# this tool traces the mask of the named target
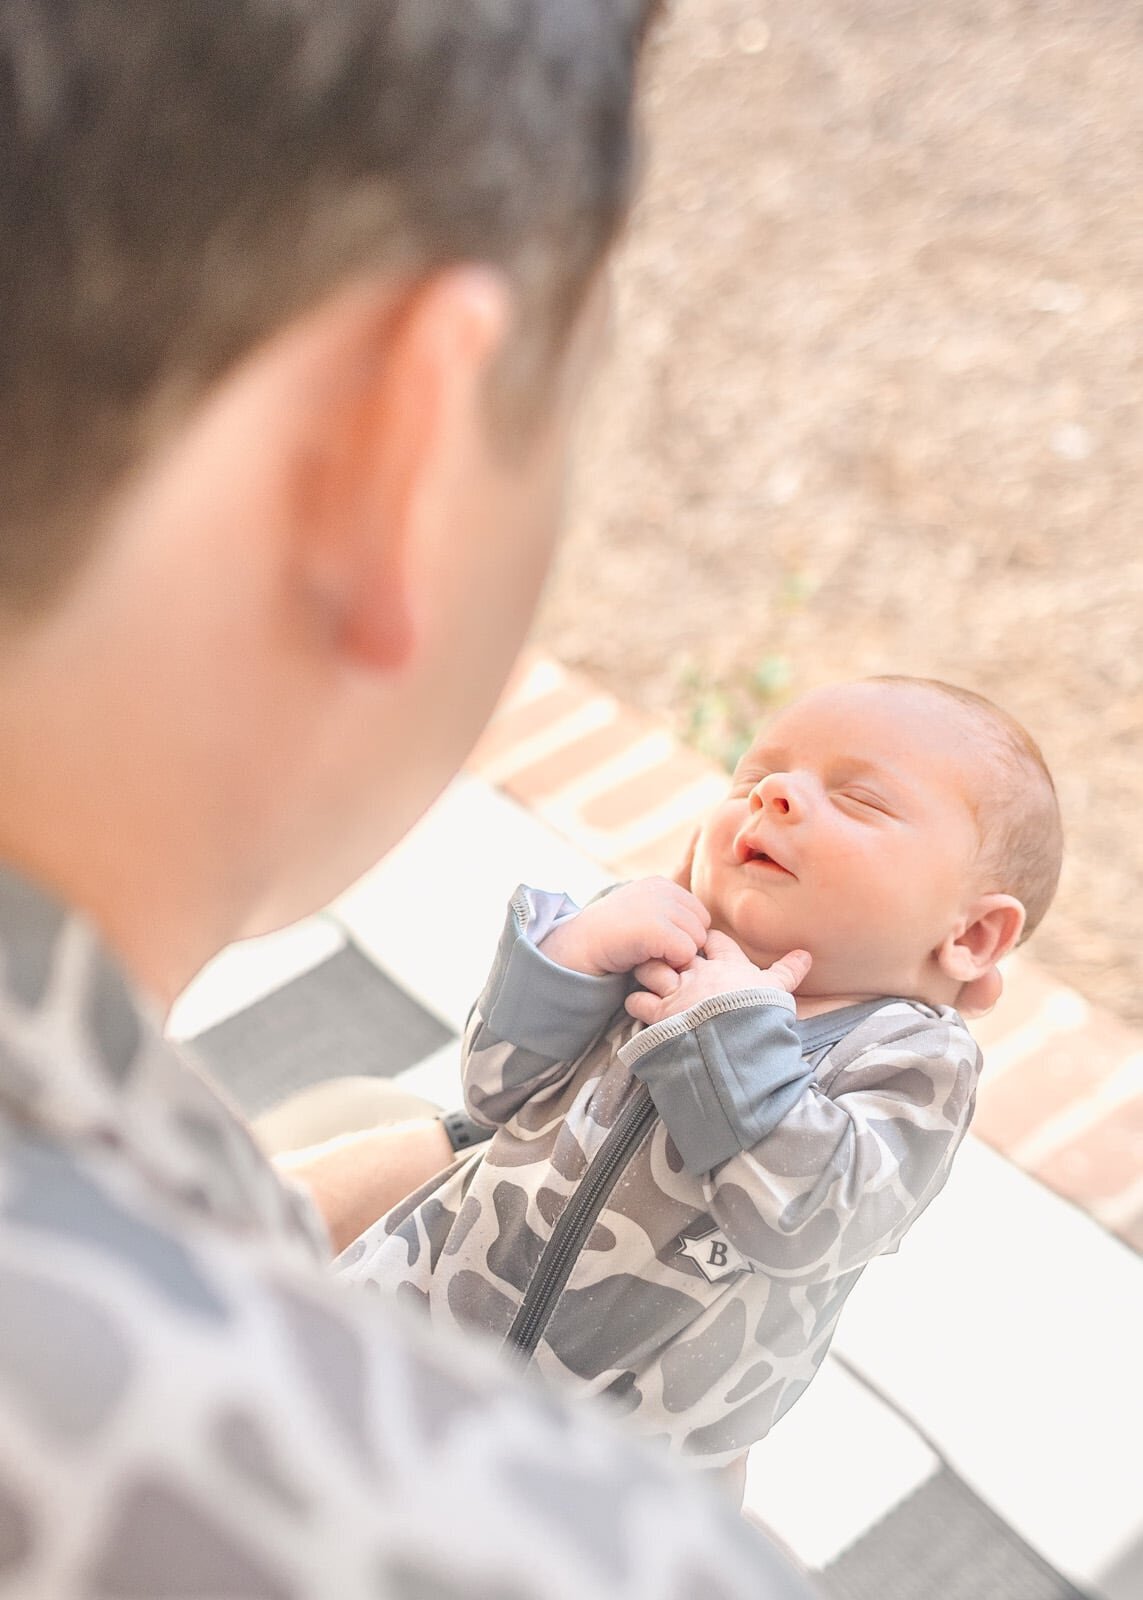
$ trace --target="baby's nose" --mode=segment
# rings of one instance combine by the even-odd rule
[[[798,808],[795,785],[791,782],[790,775],[782,773],[769,773],[756,784],[750,795],[751,810],[767,809],[784,816],[795,814]]]

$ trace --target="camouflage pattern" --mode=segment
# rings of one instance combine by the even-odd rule
[[[515,897],[492,975],[470,1018],[464,1045],[465,1096],[471,1113],[497,1129],[489,1144],[469,1153],[349,1248],[340,1269],[428,1310],[434,1324],[476,1326],[504,1340],[555,1229],[617,1118],[645,1079],[659,1113],[624,1169],[558,1298],[533,1360],[540,1373],[590,1394],[607,1393],[635,1427],[706,1467],[730,1462],[767,1431],[805,1389],[825,1355],[845,1298],[871,1258],[896,1248],[907,1228],[940,1189],[972,1113],[980,1052],[955,1010],[893,999],[796,1024],[789,997],[772,991],[739,991],[646,1030],[618,1010],[626,980],[587,978],[552,965],[535,946],[572,907],[562,898],[521,889]]]
[[[495,1364],[470,1340],[426,1339],[423,1325],[328,1281],[323,1230],[306,1203],[282,1185],[241,1124],[190,1062],[170,1049],[89,928],[12,875],[0,872],[0,1594],[26,1600],[575,1600],[589,1594],[609,1600],[809,1600],[806,1585],[723,1504],[694,1490],[579,1407],[569,1411]]]

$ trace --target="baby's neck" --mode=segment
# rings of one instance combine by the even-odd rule
[[[797,1018],[805,1019],[877,999],[916,999],[929,1006],[956,1005],[960,987],[946,980],[944,989],[939,981],[935,980],[933,984],[903,984],[897,988],[880,990],[876,992],[827,994],[794,995]]]
[[[821,995],[803,996],[795,994],[796,1014],[799,1019],[806,1019],[874,999],[890,997],[874,995],[866,993],[847,995]]]

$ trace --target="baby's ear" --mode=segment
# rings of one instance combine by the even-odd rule
[[[1024,905],[1015,897],[1004,894],[990,894],[980,898],[969,907],[965,917],[950,933],[936,951],[937,960],[945,975],[962,984],[972,982],[986,972],[1014,948],[1023,930],[1026,915]]]

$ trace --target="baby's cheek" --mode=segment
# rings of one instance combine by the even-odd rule
[[[690,867],[690,879],[686,887],[705,903],[706,893],[709,888],[709,858],[706,837],[700,836],[695,848]]]
[[[720,813],[705,824],[700,831],[696,842],[692,867],[691,890],[702,898],[702,893],[698,886],[700,882],[709,892],[713,870],[717,862],[727,863],[732,859],[733,843],[739,825],[736,818],[725,813]]]

